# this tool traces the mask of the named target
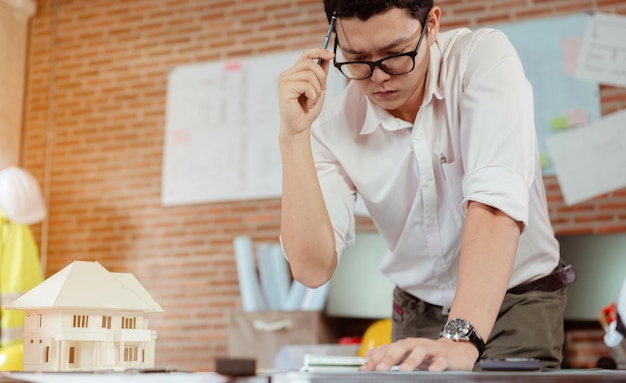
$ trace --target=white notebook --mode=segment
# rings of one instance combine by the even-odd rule
[[[359,367],[369,359],[357,356],[335,355],[306,354],[304,360],[304,364],[301,370],[307,372],[345,372],[358,371]]]

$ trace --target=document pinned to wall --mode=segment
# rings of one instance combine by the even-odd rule
[[[161,204],[166,206],[253,199],[275,198],[281,195],[282,168],[278,144],[279,122],[278,97],[278,80],[281,73],[296,62],[301,53],[297,51],[234,59],[190,64],[176,67],[168,75],[165,136],[164,144]],[[338,71],[331,68],[327,84],[326,103],[346,86],[345,80]]]
[[[562,131],[599,120],[601,116],[600,91],[597,81],[582,80],[574,76],[585,30],[590,18],[590,14],[573,14],[565,16],[512,23],[497,26],[495,27],[505,33],[517,51],[522,62],[527,77],[533,88],[535,126],[539,142],[543,175],[551,175],[555,173],[554,164],[546,145],[547,138]]]
[[[609,115],[598,121],[583,127],[574,128],[551,136],[547,138],[547,145],[553,160],[558,181],[566,204],[571,205],[621,188],[626,187],[626,109]]]
[[[587,25],[575,74],[578,78],[596,81],[604,84],[625,87],[626,83],[626,16],[611,14],[596,13],[590,19]]]

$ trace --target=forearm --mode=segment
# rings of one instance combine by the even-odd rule
[[[280,144],[282,159],[283,182],[282,188],[281,225],[281,237],[284,250],[289,261],[292,273],[295,279],[308,286],[313,287],[319,286],[328,280],[335,269],[337,262],[333,229],[323,198],[312,157],[309,131],[296,135],[280,136]]]
[[[462,236],[461,253],[457,286],[455,297],[450,313],[449,318],[461,317],[471,322],[486,342],[492,330],[509,283],[513,268],[521,230],[521,224],[500,211],[494,208],[475,202],[471,202],[468,211]]]

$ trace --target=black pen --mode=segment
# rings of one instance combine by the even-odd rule
[[[323,49],[327,49],[329,42],[331,36],[334,30],[334,28],[336,17],[336,12],[333,12],[329,25],[329,27],[323,43]],[[322,65],[323,60],[319,58],[317,64]]]

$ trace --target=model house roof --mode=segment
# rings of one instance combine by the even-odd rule
[[[97,262],[74,261],[70,264],[6,306],[10,309],[17,309],[22,310],[31,309],[68,308],[97,309],[151,312],[162,312],[163,310],[131,273],[116,273],[110,272]]]

